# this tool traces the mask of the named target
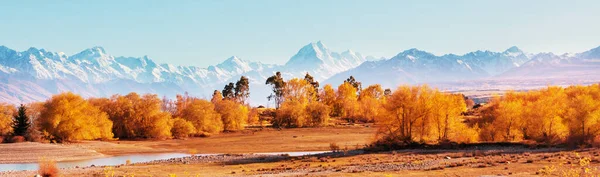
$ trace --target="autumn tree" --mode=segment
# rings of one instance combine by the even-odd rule
[[[430,126],[432,126],[432,135],[439,141],[472,142],[477,141],[477,136],[478,132],[474,131],[471,133],[463,133],[468,129],[467,125],[462,122],[462,114],[467,108],[464,100],[462,95],[456,94],[450,94],[438,92],[434,93],[432,112]]]
[[[211,98],[211,101],[214,105],[215,104],[223,100],[223,98],[222,93],[217,90],[214,90],[213,94]]]
[[[383,102],[385,101],[384,92],[380,85],[376,84],[368,87],[362,90],[359,96],[358,100],[359,104],[360,115],[358,120],[364,122],[373,122],[378,115],[381,111]]]
[[[303,127],[307,119],[307,115],[305,110],[306,104],[301,102],[298,100],[287,100],[282,103],[280,108],[276,112],[276,117],[272,121],[273,126],[278,127]]]
[[[316,96],[317,94],[313,85],[307,79],[301,79],[295,78],[286,82],[284,89],[285,94],[284,99],[285,100],[277,111],[276,116],[272,122],[274,126],[281,127],[295,127],[318,126],[326,124],[329,118],[329,110],[328,106],[322,103],[318,102]]]
[[[11,126],[13,122],[12,120],[14,113],[15,115],[16,110],[14,106],[4,103],[0,103],[0,136],[4,136],[8,135],[13,132],[12,126]]]
[[[600,130],[600,88],[598,85],[586,86],[588,87],[580,86],[576,86],[568,88],[568,96],[569,100],[567,103],[569,107],[566,114],[566,120],[568,123],[570,140],[579,144],[590,144],[595,137],[599,136]]]
[[[334,114],[344,119],[351,121],[357,121],[360,117],[360,107],[358,102],[357,89],[349,82],[345,82],[339,86],[337,90],[337,94],[336,103],[334,107],[336,112]]]
[[[196,132],[196,128],[194,127],[192,123],[184,119],[180,118],[174,118],[173,121],[173,125],[171,131],[172,136],[176,138],[186,138],[195,133]]]
[[[30,121],[29,117],[27,115],[26,108],[22,103],[18,108],[17,114],[14,117],[12,127],[14,136],[26,136],[29,131],[30,125],[31,124]]]
[[[410,143],[418,140],[420,141],[424,140],[430,127],[426,123],[428,122],[427,117],[431,115],[433,90],[426,86],[417,86],[413,87],[407,86],[401,86],[395,91],[390,96],[384,106],[385,114],[378,119],[378,122],[381,126],[378,133],[382,141],[397,143]]]
[[[279,107],[283,101],[284,91],[285,82],[280,72],[275,72],[277,73],[273,76],[268,77],[265,83],[267,85],[271,85],[273,93],[268,98],[269,101],[273,99],[275,102],[276,108],[280,108]]]
[[[330,107],[320,102],[310,102],[306,107],[306,112],[305,123],[303,123],[303,126],[310,127],[316,127],[323,126],[327,124],[330,118],[329,114],[330,112]]]
[[[175,115],[177,112],[177,107],[174,101],[170,99],[166,96],[163,96],[161,106],[161,111],[170,113],[171,115]]]
[[[101,108],[109,115],[110,119],[114,122],[113,131],[116,137],[123,138],[138,138],[161,139],[171,138],[171,129],[173,124],[170,114],[161,110],[161,99],[159,99],[157,95],[152,94],[148,94],[141,96],[133,92],[124,96],[118,95],[114,95],[107,106]]]
[[[537,91],[533,91],[523,94],[525,100],[528,102],[522,110],[524,110],[523,122],[525,123],[524,130],[524,137],[530,139],[540,142],[543,142],[549,144],[557,144],[565,141],[568,135],[568,129],[564,123],[564,118],[567,108],[566,95],[563,88],[557,87],[550,87]]]
[[[500,131],[505,141],[511,141],[522,140],[523,134],[521,130],[522,118],[523,114],[522,109],[524,103],[521,99],[515,98],[517,97],[510,95],[514,93],[508,93],[499,104],[498,108],[495,113],[496,115],[496,120],[492,123],[496,125],[493,126]]]
[[[223,124],[223,130],[228,131],[235,131],[244,129],[245,124],[248,117],[248,112],[249,112],[247,107],[238,103],[234,101],[225,99],[225,100],[220,101],[215,104],[215,110],[221,115],[221,119]]]
[[[55,95],[44,104],[44,109],[40,117],[40,128],[54,139],[60,141],[90,140],[101,139],[113,139],[113,134],[111,130],[113,124],[106,114],[96,107],[90,104],[80,96],[69,92],[61,94]]]
[[[320,93],[320,95],[319,97],[321,102],[330,107],[334,107],[337,98],[336,93],[332,86],[329,84],[328,84],[324,86]]]
[[[304,80],[308,82],[309,84],[313,86],[314,90],[314,97],[318,99],[319,99],[319,94],[318,96],[319,90],[319,82],[314,79],[313,76],[312,76],[308,73],[307,72],[304,78]]]
[[[189,101],[188,106],[187,106],[181,110],[181,114],[177,115],[177,116],[182,118],[190,122],[195,128],[197,133],[206,134],[210,134],[217,133],[223,130],[223,121],[221,120],[221,116],[215,109],[214,104],[206,100],[200,99],[194,99]]]
[[[353,76],[350,76],[349,78],[344,81],[344,83],[348,83],[354,87],[357,92],[360,92],[362,89],[362,83],[357,81],[356,80]]]

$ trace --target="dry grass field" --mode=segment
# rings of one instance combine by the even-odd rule
[[[355,150],[302,157],[276,156],[248,154],[254,152],[281,152],[330,150],[329,144],[334,142],[342,148],[354,149],[356,145],[364,145],[371,141],[376,128],[363,126],[347,126],[341,127],[286,129],[269,129],[222,134],[204,138],[192,138],[185,140],[145,141],[121,141],[105,142],[89,141],[64,145],[44,144],[45,149],[39,144],[27,143],[17,144],[22,147],[38,147],[37,152],[50,152],[51,147],[93,152],[103,155],[117,155],[135,153],[174,152],[184,152],[193,150],[197,153],[233,153],[242,155],[229,155],[199,156],[156,161],[145,163],[106,167],[84,167],[61,170],[61,176],[175,176],[181,177],[196,176],[486,176],[537,176],[547,174],[559,176],[569,173],[588,173],[598,175],[600,163],[600,149],[571,150],[552,148],[542,148],[532,149],[520,146],[491,146],[473,147],[458,150],[424,149],[416,150],[412,149],[369,153]],[[1,176],[33,176],[36,172],[30,171],[2,173]],[[2,153],[6,153],[11,149],[1,145]]]

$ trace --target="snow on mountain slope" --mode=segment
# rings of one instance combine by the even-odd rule
[[[283,71],[288,73],[294,77],[303,77],[307,72],[319,79],[324,80],[335,74],[342,72],[355,67],[367,60],[360,54],[350,50],[340,53],[331,51],[320,41],[317,42],[309,44],[301,48],[284,66]]]
[[[411,84],[430,83],[451,82],[482,79],[519,79],[527,77],[532,78],[562,78],[569,77],[585,79],[600,79],[600,61],[600,47],[578,54],[566,54],[558,56],[551,53],[528,54],[516,47],[512,47],[502,52],[476,51],[461,55],[450,54],[439,56],[415,49],[407,50],[390,59],[366,62],[356,68],[334,75],[324,83],[337,85],[350,76],[354,76],[358,80],[367,85],[374,84],[381,84],[387,87],[394,87],[401,84]]]
[[[305,45],[283,65],[266,64],[248,61],[236,56],[231,57],[218,64],[204,68],[195,66],[177,66],[157,63],[147,56],[139,57],[115,57],[109,54],[101,47],[92,47],[71,56],[60,53],[34,48],[19,52],[0,45],[0,99],[5,102],[20,103],[43,100],[54,94],[66,91],[71,91],[88,97],[97,96],[109,96],[113,94],[125,94],[129,92],[150,93],[172,97],[187,91],[192,95],[210,98],[213,90],[221,90],[227,82],[236,82],[242,75],[249,78],[251,87],[250,102],[255,105],[266,104],[266,97],[272,92],[264,81],[280,70],[286,80],[296,77],[302,79],[307,72],[323,85],[328,84],[338,85],[351,75],[365,85],[381,84],[385,87],[394,87],[401,84],[409,84],[462,81],[478,79],[551,78],[600,79],[600,47],[582,53],[557,55],[551,53],[529,54],[516,47],[512,47],[502,52],[476,51],[461,55],[450,54],[439,56],[416,49],[406,50],[389,59],[364,56],[349,49],[340,53],[332,51],[320,41]]]

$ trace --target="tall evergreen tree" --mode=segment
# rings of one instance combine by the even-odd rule
[[[22,104],[21,104],[18,109],[18,114],[14,116],[12,128],[13,128],[13,135],[16,136],[24,136],[27,134],[28,130],[30,127],[30,120],[28,116],[26,114],[26,107]]]

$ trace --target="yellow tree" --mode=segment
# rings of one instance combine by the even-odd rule
[[[307,116],[305,109],[307,104],[301,102],[297,100],[287,100],[282,103],[280,107],[276,112],[276,117],[272,120],[272,124],[276,127],[303,127],[305,122],[306,122]]]
[[[360,116],[360,108],[358,102],[357,89],[349,82],[345,82],[339,86],[337,92],[337,98],[336,105],[334,106],[339,117],[352,121],[356,121]]]
[[[385,109],[384,116],[380,116],[377,122],[381,125],[377,135],[382,136],[384,141],[410,143],[416,140],[415,136],[422,141],[424,140],[429,127],[426,123],[428,122],[426,117],[431,116],[432,100],[433,90],[426,86],[417,86],[413,87],[407,86],[401,86],[390,95],[384,107]]]
[[[16,108],[12,105],[11,105],[4,103],[0,103],[0,136],[4,136],[8,135],[12,132],[12,128],[13,116],[14,116],[16,112]]]
[[[563,115],[567,109],[566,100],[566,95],[563,88],[557,87],[551,87],[538,91],[532,91],[527,93],[528,101],[530,101],[529,106],[523,109],[525,113],[525,122],[527,126],[526,131],[527,136],[537,141],[553,144],[564,142],[568,134],[568,129],[563,122]]]
[[[184,119],[180,118],[174,118],[173,121],[173,126],[171,130],[171,133],[173,137],[178,138],[186,138],[196,132],[196,128],[194,127],[192,123]]]
[[[226,131],[231,131],[242,130],[246,124],[247,117],[249,112],[247,107],[236,102],[231,100],[227,100],[218,101],[215,105],[215,110],[221,115],[221,119],[223,124],[223,129]]]
[[[382,107],[382,103],[383,103],[385,98],[384,95],[384,91],[379,84],[375,84],[377,85],[372,85],[361,91],[358,99],[359,101],[360,109],[359,107],[360,113],[360,121],[367,122],[373,122],[378,115],[381,111]]]
[[[306,107],[306,115],[305,122],[303,126],[309,126],[314,127],[326,125],[328,122],[330,117],[329,115],[330,111],[330,107],[322,103],[318,102],[310,102]]]
[[[303,79],[294,78],[286,82],[286,83],[283,89],[284,95],[284,101],[296,101],[305,104],[316,101],[316,92],[313,86],[307,81]]]
[[[467,128],[462,121],[462,114],[467,108],[465,102],[462,95],[454,94],[448,94],[437,92],[435,92],[433,101],[434,101],[432,112],[431,125],[433,128],[433,134],[437,135],[435,138],[439,141],[455,141],[457,137],[464,136],[469,136],[461,134],[461,131]]]
[[[568,103],[569,107],[567,114],[567,120],[570,132],[570,138],[580,144],[590,143],[600,132],[600,91],[598,91],[598,85],[594,85],[586,87],[581,86],[569,88],[569,99]]]
[[[111,130],[113,123],[109,120],[107,115],[96,107],[90,104],[80,96],[69,92],[57,95],[55,95],[44,104],[44,109],[41,114],[40,119],[40,125],[41,129],[58,141],[90,140],[99,139],[112,139],[113,135]]]
[[[210,102],[206,100],[200,99],[194,99],[188,103],[187,107],[183,108],[180,112],[182,113],[179,116],[186,120],[191,122],[196,129],[196,132],[201,133],[217,133],[223,130],[223,123],[221,119],[221,115],[215,110],[215,106]]]
[[[114,123],[113,131],[118,138],[139,138],[162,139],[170,138],[171,134],[172,122],[170,114],[161,110],[162,101],[157,95],[149,94],[141,96],[133,92],[124,96],[116,95],[113,96],[109,105],[105,107],[101,107],[109,116]]]
[[[499,104],[498,107],[495,111],[495,115],[496,117],[493,123],[495,128],[499,130],[504,138],[505,141],[510,141],[521,140],[523,137],[523,133],[521,130],[523,111],[523,100],[518,97],[516,93],[508,92]]]
[[[332,115],[335,111],[335,108],[334,108],[336,101],[336,93],[332,86],[329,84],[328,84],[324,86],[320,93],[319,97],[321,102],[326,105],[330,108],[330,113],[328,114]]]

